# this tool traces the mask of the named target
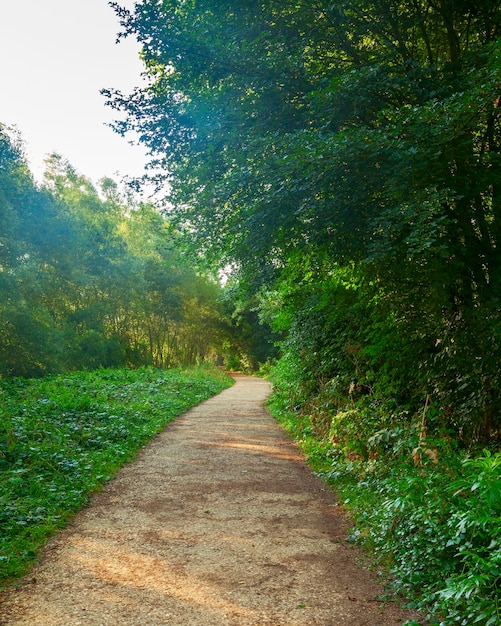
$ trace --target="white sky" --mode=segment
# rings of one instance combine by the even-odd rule
[[[30,169],[39,180],[44,169],[43,160],[50,152],[59,152],[81,173],[95,182],[105,175],[118,181],[124,176],[140,175],[147,160],[144,148],[130,145],[127,138],[122,138],[104,124],[113,120],[117,113],[105,106],[105,98],[98,92],[103,88],[117,88],[127,93],[142,83],[137,41],[131,38],[115,43],[120,26],[114,11],[108,6],[108,0],[0,0],[0,123],[18,128],[25,142]],[[118,0],[120,5],[132,8],[134,0]]]

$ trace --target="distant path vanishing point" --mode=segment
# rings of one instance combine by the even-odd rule
[[[299,451],[263,406],[270,389],[266,381],[250,376],[237,376],[235,385],[176,419],[142,451],[135,462],[125,467],[72,523],[70,527],[49,542],[43,559],[18,589],[7,591],[0,606],[0,625],[95,626],[392,626],[414,617],[394,604],[386,605],[375,599],[382,592],[373,575],[359,564],[359,551],[345,541],[346,523],[330,489],[311,474]]]

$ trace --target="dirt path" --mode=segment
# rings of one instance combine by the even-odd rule
[[[309,471],[297,450],[262,406],[270,388],[264,380],[241,376],[233,387],[177,419],[107,486],[77,518],[70,527],[50,542],[43,560],[18,591],[9,592],[0,606],[0,623],[10,625],[77,626],[228,626],[389,626],[402,623],[410,615],[374,600],[381,591],[372,576],[358,564],[358,553],[344,541],[346,531],[332,494]]]

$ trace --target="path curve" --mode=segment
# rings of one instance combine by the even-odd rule
[[[372,575],[359,564],[358,551],[345,542],[346,528],[331,491],[312,475],[297,449],[263,407],[270,388],[265,380],[237,375],[235,385],[178,418],[141,452],[137,460],[124,468],[74,521],[71,526],[49,542],[44,558],[18,590],[9,591],[0,606],[0,624],[42,626],[276,626],[388,626],[401,623],[411,617],[394,605],[386,606],[375,599],[381,592]]]

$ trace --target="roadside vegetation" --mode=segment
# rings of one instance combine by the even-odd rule
[[[73,515],[87,503],[90,496],[111,478],[123,464],[134,459],[138,451],[169,422],[191,407],[214,395],[232,384],[232,379],[215,368],[197,368],[162,370],[151,367],[135,369],[100,369],[90,372],[46,376],[38,379],[14,378],[0,381],[0,586],[18,579],[28,571],[48,538],[66,525]]]
[[[371,547],[382,565],[390,567],[397,588],[441,624],[490,626],[501,623],[499,606],[501,581],[501,484],[499,448],[501,441],[501,103],[501,14],[498,0],[464,1],[439,0],[253,1],[236,3],[217,0],[190,3],[139,1],[131,11],[114,4],[124,32],[140,41],[148,84],[130,95],[107,89],[108,103],[126,116],[115,124],[121,134],[136,130],[170,185],[166,197],[173,221],[209,263],[230,268],[227,288],[273,332],[280,354],[272,373],[275,387],[274,411],[287,416],[293,431],[339,492],[358,523],[352,535]]]
[[[96,189],[59,155],[49,156],[44,183],[35,185],[14,132],[0,127],[0,377],[31,377],[99,367],[181,366],[203,362],[223,363],[234,370],[271,362],[275,389],[272,410],[288,425],[318,469],[335,487],[354,518],[353,538],[370,548],[382,566],[391,570],[395,588],[442,626],[501,624],[501,389],[501,14],[498,0],[362,0],[299,2],[272,0],[191,2],[138,0],[131,11],[111,1],[122,23],[119,38],[133,36],[140,44],[146,82],[130,94],[105,88],[106,103],[119,112],[116,131],[141,138],[151,156],[151,182],[166,194],[156,204],[138,203],[107,178]],[[3,463],[19,445],[17,421],[29,420],[41,444],[45,436],[33,416],[6,421]],[[101,426],[89,427],[72,426],[90,447],[97,446]],[[48,515],[34,506],[19,521]],[[40,454],[39,468],[60,461]],[[24,483],[23,464],[11,484]],[[7,500],[16,503],[15,491],[5,491]]]
[[[335,382],[327,383],[317,396],[301,399],[300,374],[281,363],[272,376],[275,391],[269,404],[272,413],[298,443],[314,471],[332,486],[351,518],[352,526],[349,538],[364,548],[383,577],[391,581],[388,587],[389,599],[394,594],[404,598],[409,607],[420,610],[427,624],[444,626],[480,624],[484,626],[496,626],[501,623],[501,454],[495,447],[467,451],[447,429],[441,428],[442,416],[431,404],[425,402],[421,413],[411,416],[402,413],[394,403],[384,402],[373,396],[342,399],[336,391]]]

